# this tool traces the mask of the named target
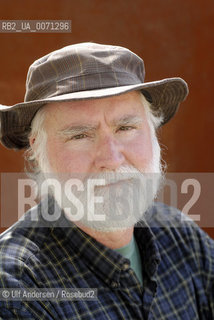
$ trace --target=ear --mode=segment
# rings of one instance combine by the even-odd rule
[[[29,142],[30,146],[29,153],[29,159],[32,161],[32,160],[34,161],[30,163],[32,164],[31,165],[30,169],[34,167],[38,167],[39,166],[38,157],[37,150],[36,150],[38,146],[37,145],[37,139],[36,135],[32,136],[29,137]]]
[[[30,135],[29,142],[31,149],[32,152],[35,153],[36,145],[36,136],[31,136]]]
[[[29,142],[30,145],[33,150],[35,142],[36,141],[36,137],[34,136],[35,137],[30,137]]]

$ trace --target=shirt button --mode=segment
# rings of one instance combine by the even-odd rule
[[[129,265],[130,264],[126,263],[122,266],[122,270],[125,271],[128,269],[129,269]]]
[[[120,286],[120,284],[114,281],[111,282],[111,287],[114,288],[116,288]]]

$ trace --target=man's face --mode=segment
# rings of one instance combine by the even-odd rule
[[[159,187],[159,174],[148,177],[147,173],[154,172],[159,172],[160,149],[154,131],[150,127],[142,101],[141,94],[137,91],[109,98],[93,100],[48,104],[44,124],[47,137],[47,155],[49,171],[63,186],[60,192],[55,192],[54,196],[59,205],[63,208],[67,216],[72,220],[80,223],[85,226],[102,231],[108,231],[129,228],[142,218],[144,213],[152,203]],[[73,187],[70,183],[71,178],[81,179],[81,184],[76,185],[78,201],[72,202]],[[101,203],[91,206],[90,199],[101,198]],[[100,180],[95,183],[94,190],[88,182]],[[99,216],[100,212],[105,216],[104,220]],[[98,185],[104,181],[104,185]]]
[[[123,95],[100,99],[71,102],[49,104],[47,107],[48,111],[45,121],[45,127],[47,134],[47,153],[51,169],[57,173],[65,172],[68,173],[82,173],[84,174],[97,173],[105,171],[114,171],[122,166],[131,165],[143,172],[149,172],[153,155],[152,140],[150,128],[145,113],[140,96],[139,92],[134,91]]]

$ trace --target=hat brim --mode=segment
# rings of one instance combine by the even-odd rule
[[[29,133],[31,122],[39,108],[40,108],[46,104],[56,102],[66,102],[78,100],[95,99],[110,97],[136,90],[141,90],[145,97],[151,104],[153,112],[158,116],[162,116],[163,119],[161,125],[162,125],[169,121],[176,112],[181,102],[185,99],[188,94],[188,87],[185,81],[181,78],[168,78],[163,80],[116,87],[74,92],[52,97],[46,99],[30,101],[16,104],[12,106],[8,106],[0,105],[1,127],[1,141],[7,148],[20,149],[28,147],[28,141],[26,138],[26,133]]]

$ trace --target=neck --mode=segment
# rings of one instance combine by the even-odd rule
[[[112,249],[116,249],[122,247],[126,245],[131,241],[133,234],[133,232],[134,228],[132,227],[127,229],[114,231],[110,232],[104,232],[95,230],[78,223],[74,223],[83,231],[92,237],[97,241],[101,243],[107,247]]]

